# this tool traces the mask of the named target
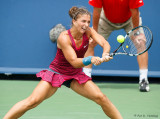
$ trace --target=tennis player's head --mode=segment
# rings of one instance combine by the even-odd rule
[[[84,33],[88,28],[90,24],[91,17],[91,13],[86,9],[82,7],[80,8],[73,6],[75,7],[73,7],[69,10],[69,14],[72,19],[72,27],[77,28],[77,30],[78,30],[82,33]]]

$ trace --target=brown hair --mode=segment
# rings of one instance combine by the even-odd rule
[[[82,7],[80,8],[79,8],[75,6],[73,7],[69,10],[69,14],[72,19],[77,20],[77,19],[79,16],[80,15],[86,14],[91,16],[91,14],[87,9]]]

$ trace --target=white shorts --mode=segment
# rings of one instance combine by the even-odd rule
[[[117,30],[123,29],[126,31],[124,32],[129,32],[133,27],[132,23],[132,19],[131,18],[127,21],[123,23],[113,23],[108,20],[105,16],[103,9],[102,10],[99,22],[98,29],[98,33],[100,34],[107,40],[110,35],[112,31]],[[140,16],[139,25],[142,25],[142,19]]]

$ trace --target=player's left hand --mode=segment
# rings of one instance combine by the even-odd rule
[[[91,59],[92,64],[94,64],[96,66],[101,64],[102,62],[101,58],[99,57],[94,57],[96,56],[92,57],[92,61]]]
[[[110,57],[108,53],[104,54],[103,53],[102,59],[101,57],[102,62],[107,62],[111,60],[112,59],[114,58],[112,57]]]

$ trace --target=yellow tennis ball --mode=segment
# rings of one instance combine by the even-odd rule
[[[127,48],[130,46],[126,45],[126,49]]]
[[[124,36],[123,35],[119,35],[117,36],[117,40],[119,43],[123,43],[125,40]]]

